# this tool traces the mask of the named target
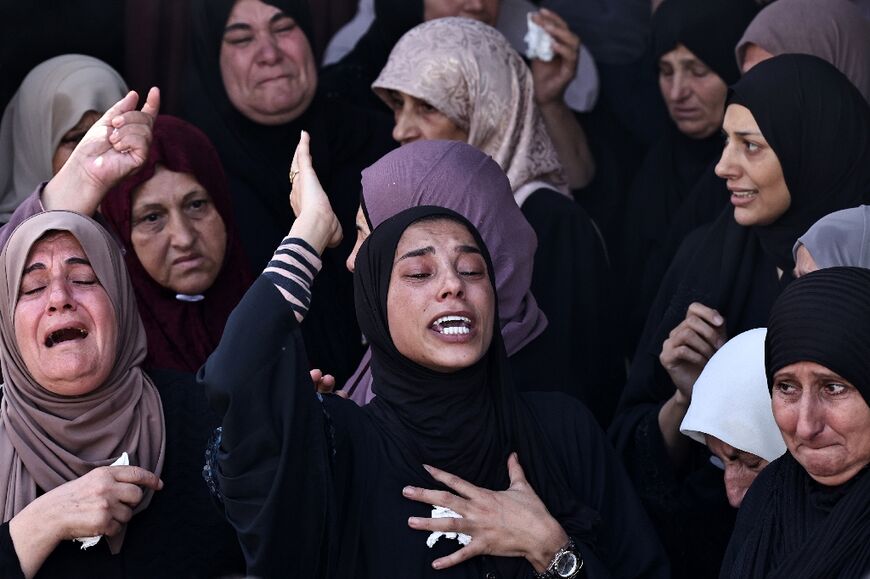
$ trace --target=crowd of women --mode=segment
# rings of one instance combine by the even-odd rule
[[[56,56],[33,68],[5,107],[0,133],[0,577],[635,578],[865,578],[870,571],[870,10],[851,0],[680,0],[615,2],[611,19],[548,0],[361,0],[356,18],[334,37],[321,66],[313,54],[315,23],[306,0],[191,0],[181,116],[161,114],[161,91],[155,87],[142,100],[108,64],[80,53]],[[523,55],[525,26],[542,31],[550,44]]]

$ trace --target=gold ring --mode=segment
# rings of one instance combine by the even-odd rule
[[[295,177],[299,174],[300,170],[291,170],[289,174],[289,180],[292,188]]]

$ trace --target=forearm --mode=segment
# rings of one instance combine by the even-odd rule
[[[264,271],[264,275],[272,282],[284,298],[290,304],[297,321],[301,324],[311,304],[311,288],[314,278],[321,268],[321,262],[318,252],[302,238],[293,236],[292,232],[281,243]]]
[[[680,425],[687,412],[690,401],[677,389],[673,396],[667,400],[660,410],[658,416],[658,422],[664,443],[672,462],[676,466],[681,466],[687,457],[692,442],[680,432]]]
[[[35,576],[43,564],[59,543],[57,535],[54,530],[54,524],[57,519],[56,514],[45,512],[39,498],[16,515],[9,523],[9,531],[21,569],[25,577],[30,578]]]
[[[549,517],[550,521],[541,521],[541,525],[540,530],[535,535],[538,540],[534,541],[530,541],[528,551],[525,555],[526,560],[530,563],[537,573],[543,572],[549,565],[558,551],[568,543],[569,537],[565,531],[558,522],[553,517]]]
[[[572,111],[561,100],[539,105],[547,131],[550,136],[566,174],[568,185],[571,189],[577,189],[585,187],[594,178],[595,168],[594,161],[586,139],[585,132]]]

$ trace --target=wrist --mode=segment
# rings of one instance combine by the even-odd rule
[[[91,181],[69,173],[62,168],[45,186],[41,195],[41,201],[45,210],[65,210],[74,211],[91,216],[95,213],[105,192],[102,188],[96,185]]]
[[[568,535],[557,521],[551,517],[551,524],[540,534],[541,540],[531,544],[529,552],[526,553],[525,558],[532,566],[536,573],[541,573],[547,570],[557,552],[569,541]]]
[[[301,213],[294,222],[288,236],[300,238],[306,242],[321,256],[328,244],[331,234],[331,216],[323,212],[308,212],[306,213]]]

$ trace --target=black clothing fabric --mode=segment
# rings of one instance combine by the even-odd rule
[[[769,388],[772,388],[774,373],[791,364],[803,361],[812,361],[833,370],[857,388],[866,402],[870,403],[870,340],[870,270],[856,267],[834,267],[817,271],[806,275],[789,287],[777,301],[771,313],[765,344],[765,365]]]
[[[155,494],[148,508],[138,514],[128,523],[122,551],[117,555],[111,555],[105,540],[86,550],[82,550],[80,544],[70,541],[63,541],[46,560],[36,578],[89,578],[220,577],[244,571],[244,561],[235,533],[215,506],[201,475],[205,449],[210,435],[219,422],[217,416],[209,409],[202,387],[195,383],[194,375],[164,370],[148,370],[149,375],[157,387],[162,400],[166,431],[166,453],[162,477],[165,487]],[[24,578],[5,523],[0,529],[0,578]]]
[[[553,469],[554,478],[532,483],[546,502],[555,488],[560,502],[548,506],[557,513],[564,507],[579,507],[563,525],[578,543],[590,577],[667,577],[659,546],[620,466],[588,411],[578,401],[553,393],[516,396],[505,390],[509,383],[504,350],[459,373],[455,385],[418,366],[389,366],[377,348],[380,311],[385,311],[386,297],[370,293],[357,299],[373,307],[360,323],[372,339],[376,400],[363,408],[339,397],[314,395],[302,343],[290,305],[264,276],[258,279],[231,317],[219,348],[199,372],[211,401],[223,418],[223,435],[216,471],[228,518],[238,531],[251,574],[269,576],[365,578],[396,577],[471,578],[494,572],[494,577],[532,577],[532,568],[522,559],[480,557],[446,570],[434,571],[430,562],[457,549],[454,542],[442,539],[432,549],[426,548],[426,534],[407,527],[408,516],[429,517],[429,506],[403,498],[402,487],[443,488],[422,469],[422,457],[443,458],[438,467],[451,463],[450,442],[438,436],[437,417],[424,404],[443,410],[451,395],[434,390],[421,394],[398,380],[406,378],[455,390],[483,375],[489,402],[465,423],[468,435],[455,428],[464,411],[457,403],[446,408],[444,429],[462,437],[479,457],[493,455],[499,466],[467,464],[456,469],[478,484],[492,479],[497,489],[507,487],[506,461],[509,451],[517,450],[531,482],[543,468]],[[524,441],[514,440],[516,429],[534,434]],[[481,404],[483,397],[470,393],[462,402]],[[357,261],[357,276],[365,257],[365,244]],[[504,418],[484,423],[484,415]],[[380,275],[388,279],[389,271],[381,266]],[[468,440],[472,432],[481,440]]]
[[[867,466],[842,486],[828,487],[815,482],[789,452],[766,467],[753,483],[743,501],[720,575],[720,579],[811,579],[833,577],[840,579],[865,579],[870,571],[870,477]]]
[[[224,89],[218,62],[224,27],[233,4],[232,0],[196,0],[193,7],[194,25],[186,97],[186,118],[201,128],[216,146],[229,179],[238,231],[253,268],[265,267],[273,251],[290,229],[294,218],[288,199],[290,188],[287,173],[301,130],[306,130],[311,136],[311,152],[315,168],[345,233],[354,231],[360,192],[360,171],[397,145],[391,138],[392,121],[389,117],[316,96],[306,111],[297,119],[280,126],[260,125],[244,117],[230,102]],[[311,363],[343,383],[353,372],[363,352],[353,310],[351,274],[346,270],[344,262],[355,242],[353,235],[345,235],[341,245],[324,253],[322,271],[314,286],[317,295],[303,328]],[[293,0],[275,0],[270,2],[295,19],[306,33],[310,30],[307,3]]]
[[[630,191],[624,219],[623,255],[617,258],[621,283],[622,301],[626,319],[623,337],[627,351],[633,352],[662,279],[682,240],[696,228],[715,219],[728,202],[728,194],[724,181],[713,173],[713,167],[721,153],[722,141],[718,134],[702,139],[688,138],[671,123],[665,133],[647,154]]]
[[[656,60],[681,44],[687,48],[727,84],[734,84],[741,76],[734,55],[734,48],[745,30],[760,8],[754,0],[708,0],[702,3],[691,0],[665,0],[653,14],[652,19],[654,53]]]
[[[392,49],[404,33],[423,22],[423,0],[374,0],[376,17],[366,32],[358,41],[354,48],[339,61],[321,68],[319,90],[324,96],[348,102],[368,109],[387,112],[388,108],[380,98],[371,90],[371,86],[385,65]]]
[[[609,426],[625,380],[625,360],[622,354],[619,322],[615,314],[614,287],[612,273],[600,234],[583,208],[550,188],[541,188],[531,194],[520,208],[534,230],[538,239],[531,288],[539,307],[547,316],[548,326],[541,335],[510,357],[516,387],[520,390],[536,385],[541,386],[541,372],[544,367],[548,375],[546,390],[560,391],[578,398],[590,409],[603,428]]]
[[[712,224],[688,236],[674,258],[648,316],[610,434],[662,535],[676,538],[665,542],[675,567],[686,552],[699,553],[701,548],[692,546],[710,536],[706,527],[692,529],[674,509],[689,509],[697,519],[705,512],[715,513],[725,501],[724,491],[713,505],[703,497],[715,497],[710,489],[697,486],[696,469],[708,469],[709,452],[697,445],[684,470],[673,472],[656,418],[663,403],[671,397],[676,389],[658,360],[661,348],[670,331],[682,322],[692,301],[714,308],[725,318],[728,337],[752,328],[765,326],[774,300],[792,278],[791,246],[802,233],[819,218],[833,211],[865,203],[870,197],[870,112],[857,90],[834,68],[817,58],[803,55],[783,55],[764,62],[752,69],[734,88],[733,94],[755,115],[762,132],[779,159],[792,202],[784,214],[770,225],[743,227],[734,220],[734,210],[729,207]],[[652,486],[644,465],[652,465],[677,483],[664,495]],[[701,576],[697,570],[674,568],[675,576]],[[721,555],[724,543],[709,552],[708,561]],[[835,110],[823,103],[842,102],[844,108]],[[837,155],[822,154],[818,151],[840,151]],[[646,444],[645,437],[655,439],[655,444]],[[646,455],[658,448],[662,455]],[[777,267],[784,272],[778,279]]]

